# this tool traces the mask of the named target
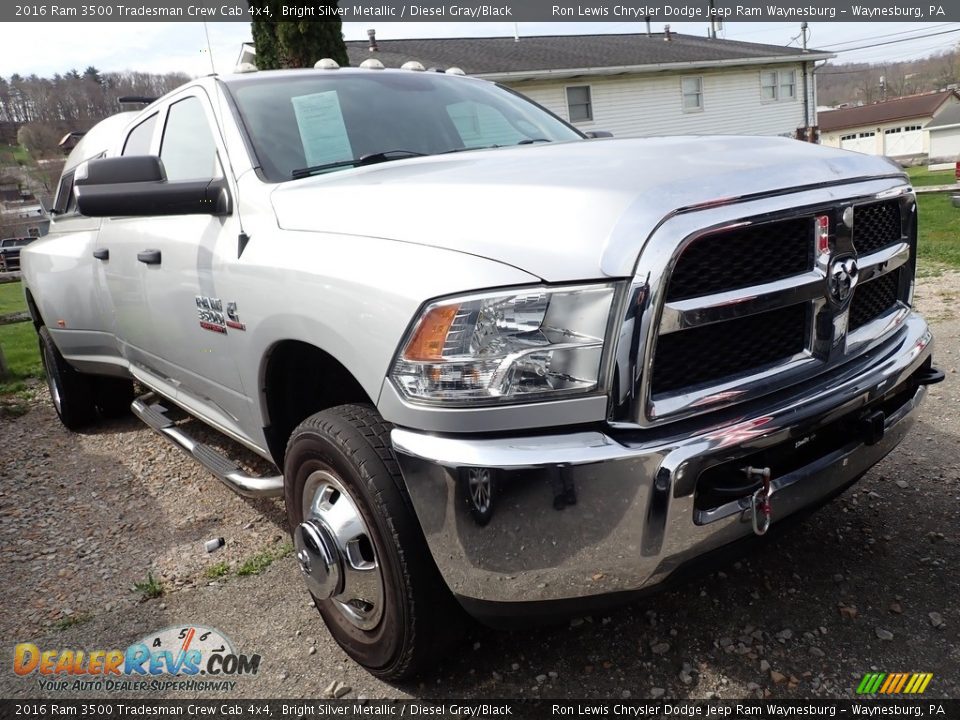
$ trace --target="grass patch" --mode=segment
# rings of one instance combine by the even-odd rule
[[[0,144],[0,159],[8,158],[18,165],[28,165],[33,164],[33,160],[27,149],[20,145],[12,145]]]
[[[938,263],[919,258],[917,265],[916,277],[919,279],[938,278],[951,269],[949,266],[942,263]]]
[[[39,352],[36,332],[31,322],[23,322],[9,325],[0,325],[0,347],[4,355],[9,371],[5,377],[0,377],[0,397],[22,391],[27,388],[26,380],[43,377],[43,369]]]
[[[134,591],[139,592],[144,600],[153,599],[162,596],[164,592],[164,588],[161,582],[154,577],[151,571],[145,580],[134,583]]]
[[[206,568],[204,572],[205,577],[209,579],[215,579],[226,576],[229,572],[229,564],[226,562],[220,562]]]
[[[21,283],[19,282],[13,282],[0,284],[0,316],[14,313],[27,311],[27,308]]]
[[[912,183],[916,187],[922,186],[945,185],[953,184],[956,182],[955,173],[953,169],[932,172],[924,166],[916,166],[905,169]]]
[[[960,208],[953,208],[950,193],[928,193],[918,195],[919,223],[918,257],[923,266],[947,265],[955,268],[960,268]]]
[[[237,569],[237,576],[243,576],[256,575],[261,573],[275,561],[293,553],[293,546],[290,542],[286,542],[274,549],[270,549],[260,552],[244,561]]]
[[[81,613],[63,617],[55,624],[55,628],[59,631],[64,631],[72,627],[88,622],[93,617],[90,615],[85,613]]]
[[[0,396],[7,396],[24,390],[27,386],[25,381],[44,376],[35,331],[31,322],[24,322],[8,325],[0,325],[0,346],[10,372],[5,376],[0,376]],[[27,311],[21,282],[0,284],[0,316]],[[3,411],[7,414],[15,414],[16,407],[5,403]]]

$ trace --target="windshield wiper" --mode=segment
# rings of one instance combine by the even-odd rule
[[[358,158],[322,164],[293,170],[291,174],[293,179],[300,179],[322,171],[346,167],[357,167],[385,162],[396,159],[425,156],[427,154],[415,151],[398,149],[366,154]]]
[[[503,146],[495,144],[493,145],[486,146],[468,147],[456,148],[440,153],[441,154],[449,154],[470,151],[476,150],[495,149]]]
[[[548,143],[553,141],[546,138],[528,138],[518,142],[517,145],[522,145],[538,143]]]

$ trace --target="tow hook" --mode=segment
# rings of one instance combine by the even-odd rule
[[[756,468],[748,466],[742,469],[749,481],[761,480],[763,485],[753,493],[751,503],[752,524],[754,533],[759,536],[764,535],[771,525],[772,507],[771,499],[773,494],[771,482],[771,471],[770,467]]]
[[[945,379],[945,372],[931,366],[929,367],[925,367],[915,374],[914,377],[919,386],[931,385],[939,383]]]

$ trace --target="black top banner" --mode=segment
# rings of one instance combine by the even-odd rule
[[[798,718],[922,718],[956,720],[960,715],[960,701],[920,697],[909,700],[714,700],[537,700],[392,700],[386,699],[364,700],[265,700],[247,699],[225,700],[140,700],[115,698],[83,700],[0,700],[0,717],[42,720],[65,717],[101,718],[204,717],[244,720],[256,718],[519,718],[526,720],[590,717],[631,720],[743,719]]]
[[[122,2],[100,2],[88,0],[38,0],[31,3],[5,2],[0,5],[0,21],[81,21],[229,21],[248,22],[255,18],[276,21],[358,21],[403,22],[458,21],[560,22],[649,21],[660,23],[718,20],[732,22],[809,21],[855,22],[960,21],[960,4],[953,0],[904,0],[895,2],[816,0],[681,0],[667,3],[643,0],[625,0],[621,2],[581,0],[507,0],[442,2],[438,0],[343,0],[338,3],[274,3],[258,0],[251,5],[243,0],[198,2],[194,0],[130,0]]]

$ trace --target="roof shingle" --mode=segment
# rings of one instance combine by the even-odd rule
[[[664,33],[655,33],[649,36],[645,34],[620,34],[541,36],[521,37],[518,41],[510,37],[407,39],[396,40],[378,39],[379,51],[370,53],[368,41],[351,41],[346,43],[351,65],[355,66],[373,56],[389,67],[398,67],[408,60],[418,60],[426,67],[459,67],[469,74],[477,75],[497,73],[652,65],[678,63],[773,59],[788,56],[800,59],[804,56],[825,55],[820,51],[805,52],[797,48],[694,36],[671,33],[671,40],[666,42]]]
[[[960,124],[960,104],[952,104],[940,111],[937,115],[931,122],[927,124],[926,128],[931,129]]]
[[[951,95],[956,96],[956,91],[946,90],[903,97],[856,107],[843,108],[818,113],[818,122],[821,132],[829,132],[834,130],[875,125],[900,120],[916,119],[931,117],[936,111]]]

